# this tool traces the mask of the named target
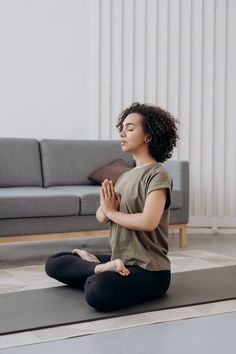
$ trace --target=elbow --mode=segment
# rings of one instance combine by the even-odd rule
[[[157,218],[152,218],[148,217],[150,218],[144,218],[145,231],[144,229],[144,231],[148,232],[152,232],[156,230],[160,222],[160,216],[157,220]]]
[[[153,220],[153,218],[150,218],[150,216],[143,213],[142,218],[142,222],[143,228],[142,226],[142,231],[149,232],[150,232],[154,231],[157,227],[158,225],[156,223],[157,220]]]
[[[103,220],[97,215],[96,214],[96,219],[99,223],[103,223]]]
[[[97,215],[96,216],[97,221],[103,224],[107,224],[110,220],[110,219],[106,217],[102,217]]]
[[[145,229],[146,232],[151,232],[155,230],[156,230],[156,227],[157,229],[159,222],[157,225],[156,223],[154,224],[149,222],[146,227],[146,231]]]
[[[149,227],[147,228],[143,231],[150,232],[151,232],[155,230],[157,228],[155,227]]]
[[[142,231],[149,232],[151,232],[156,228],[152,227],[154,226],[149,223],[147,223],[143,228],[142,226]]]

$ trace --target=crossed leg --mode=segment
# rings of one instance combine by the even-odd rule
[[[89,305],[100,311],[111,311],[134,305],[160,297],[168,290],[171,278],[171,274],[169,270],[157,271],[148,271],[136,266],[129,266],[128,268],[130,275],[126,277],[122,276],[116,272],[106,271],[100,274],[94,274],[87,278],[84,288],[85,292],[85,298]]]
[[[96,256],[100,263],[86,260],[77,255],[70,252],[60,252],[48,258],[45,268],[46,273],[51,277],[70,286],[81,288],[85,290],[85,298],[89,305],[101,311],[108,311],[115,310],[136,304],[162,296],[167,290],[170,284],[171,274],[169,270],[157,271],[148,271],[136,266],[129,266],[126,268],[128,272],[126,277],[120,271],[119,267],[114,267],[115,261],[110,261],[110,256],[106,255]]]
[[[48,258],[45,265],[45,270],[47,275],[63,283],[74,287],[78,287],[83,288],[85,282],[88,277],[96,273],[97,274],[107,271],[111,271],[116,272],[123,276],[127,276],[129,272],[122,261],[118,259],[116,260],[110,261],[110,256],[106,255],[102,255],[96,256],[86,251],[78,249],[76,249],[71,252],[61,252],[54,255]]]

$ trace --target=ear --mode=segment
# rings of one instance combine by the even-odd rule
[[[153,139],[152,138],[151,136],[146,136],[144,140],[146,141],[144,142],[149,142]]]

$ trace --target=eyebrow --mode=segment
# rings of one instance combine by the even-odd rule
[[[130,123],[132,122],[124,124],[127,126],[130,125],[137,125],[134,123]],[[122,123],[122,128],[124,126]]]

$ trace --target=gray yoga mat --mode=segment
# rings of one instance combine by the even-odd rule
[[[172,274],[172,278],[171,285],[167,293],[161,298],[120,310],[111,312],[101,312],[97,311],[88,305],[84,297],[83,291],[65,286],[35,290],[25,291],[0,295],[0,334],[7,334],[56,326],[90,321],[133,314],[194,305],[232,299],[236,298],[236,266],[228,266],[219,268],[207,269],[177,273]]]

